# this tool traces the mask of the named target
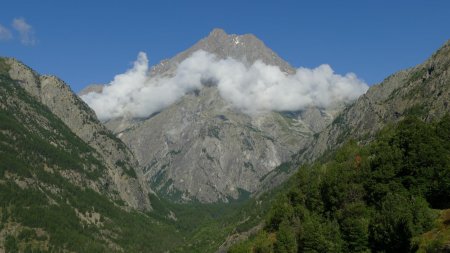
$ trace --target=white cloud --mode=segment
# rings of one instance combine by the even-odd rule
[[[4,41],[12,39],[13,36],[12,36],[11,32],[7,28],[0,24],[0,41]]]
[[[145,117],[161,110],[170,105],[188,92],[202,88],[202,83],[213,80],[223,98],[228,101],[235,107],[249,114],[268,111],[295,111],[304,109],[309,106],[316,106],[324,108],[332,107],[338,103],[353,101],[367,90],[368,86],[351,72],[343,76],[334,73],[329,65],[322,65],[314,69],[298,68],[295,74],[289,75],[283,72],[277,67],[258,61],[249,67],[234,59],[218,59],[213,55],[204,51],[198,51],[179,64],[174,76],[170,78],[156,77],[149,76],[148,60],[145,53],[139,53],[138,58],[133,67],[125,73],[116,76],[112,82],[103,89],[102,93],[90,93],[81,97],[95,110],[101,121],[122,116]]]
[[[37,41],[35,37],[35,33],[33,27],[26,22],[24,18],[15,18],[13,21],[12,26],[18,33],[19,31],[20,39],[21,43],[25,45],[35,45]]]

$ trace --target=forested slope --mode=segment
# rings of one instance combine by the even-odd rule
[[[60,252],[64,251],[89,252],[100,252],[123,251],[129,252],[150,251],[163,251],[164,247],[168,248],[177,247],[177,234],[174,227],[160,223],[144,214],[130,210],[126,204],[109,192],[108,186],[110,183],[105,166],[97,152],[79,138],[56,116],[29,94],[7,75],[5,65],[0,65],[0,249],[9,252]]]
[[[267,217],[264,229],[252,239],[234,246],[229,252],[365,252],[369,251],[400,252],[413,252],[417,250],[424,252],[439,252],[449,248],[450,242],[449,231],[445,224],[445,209],[450,208],[450,116],[446,115],[441,121],[426,123],[414,117],[409,117],[397,124],[385,127],[370,144],[362,146],[352,140],[335,152],[328,161],[300,168],[291,183],[290,190],[277,199]],[[438,225],[436,221],[440,212],[443,213]],[[440,236],[435,235],[439,231]]]

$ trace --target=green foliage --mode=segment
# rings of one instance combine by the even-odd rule
[[[421,69],[414,71],[410,76],[408,82],[414,82],[419,80],[423,78],[426,73],[426,69],[425,68],[421,68]]]
[[[88,178],[94,180],[101,176],[105,169],[104,165],[95,157],[95,151],[75,135],[71,131],[60,119],[55,116],[44,106],[26,94],[26,92],[17,84],[15,87],[12,80],[0,75],[0,93],[3,96],[20,98],[22,105],[10,105],[0,111],[0,139],[5,163],[0,163],[0,176],[9,168],[17,168],[17,173],[24,173],[23,176],[29,176],[29,169],[19,170],[21,168],[25,168],[28,164],[32,166],[42,166],[45,164],[52,164],[62,168],[76,171],[82,173]],[[30,116],[31,112],[39,115],[36,119]],[[38,117],[45,117],[44,124],[38,120]],[[26,108],[30,109],[27,113]]]
[[[220,140],[220,128],[217,126],[210,126],[207,131],[207,135],[212,138],[215,138]]]
[[[228,253],[252,253],[253,251],[253,245],[249,241],[245,241],[240,243],[239,243],[232,246],[228,251]],[[268,251],[269,253],[272,251]]]
[[[137,176],[135,170],[132,168],[127,168],[126,163],[125,161],[121,160],[117,160],[115,163],[116,166],[120,167],[125,174],[132,178],[137,178]]]
[[[406,110],[405,110],[404,114],[407,115],[417,117],[422,117],[426,115],[427,115],[428,110],[424,104],[418,104],[411,107]],[[415,94],[413,93],[412,93],[410,94]]]
[[[282,198],[275,202],[271,209],[269,213],[267,222],[266,223],[266,228],[270,231],[275,231],[279,229],[280,225],[283,221],[290,221],[294,214],[294,208],[289,203],[286,198]]]
[[[9,69],[10,71],[10,66],[7,64],[5,59],[4,58],[0,58],[0,75],[8,75]]]
[[[263,232],[258,233],[254,240],[253,249],[254,253],[270,253],[274,251],[273,239],[271,239],[269,233],[268,235],[265,231],[261,231]],[[288,245],[291,244],[294,246],[295,242],[295,238],[290,238],[292,237],[288,230],[286,234],[287,238],[283,239],[282,240],[286,241]],[[290,229],[290,228],[286,226],[286,229]],[[286,235],[284,235],[280,235],[281,238],[282,237]]]
[[[274,253],[274,243],[276,235],[274,234],[270,234],[264,231],[260,231],[260,232],[253,236],[251,236],[251,241],[249,240],[240,242],[232,246],[227,252],[234,253]],[[292,239],[292,235],[288,232],[286,235],[287,236],[286,241],[289,245],[289,239]],[[277,250],[282,250],[281,244],[279,245]],[[295,237],[294,241],[290,241],[291,243],[295,243]],[[289,229],[289,227],[283,226]],[[279,235],[283,237],[284,235]]]
[[[279,228],[276,233],[276,241],[274,245],[274,252],[279,253],[293,253],[297,252],[297,244],[295,232],[293,228],[288,225],[289,224],[282,222],[284,223],[281,223]]]
[[[414,246],[418,249],[417,252],[422,253],[426,253],[424,252],[430,253],[445,252],[446,249],[450,240],[450,209],[440,211],[440,216],[437,220],[436,225],[432,230],[425,233],[420,236],[415,238],[414,242]]]
[[[370,240],[371,248],[377,251],[396,252],[408,252],[412,250],[411,245],[412,238],[421,234],[427,230],[431,229],[433,216],[425,200],[424,200],[419,196],[404,196],[397,194],[388,194],[381,204],[381,208],[373,217],[369,228],[370,232]]]
[[[450,152],[450,116],[447,115],[438,122],[427,124],[416,118],[408,118],[396,125],[387,127],[380,132],[375,141],[366,146],[361,146],[352,140],[338,150],[326,161],[308,166],[303,166],[293,178],[289,190],[274,202],[267,216],[264,231],[277,234],[273,246],[274,252],[409,252],[417,250],[415,238],[433,228],[434,213],[431,208],[449,208]],[[256,237],[238,244],[245,252],[255,252]],[[429,243],[428,248],[439,248],[443,244]]]
[[[313,213],[305,218],[300,231],[301,231],[299,239],[299,250],[306,252],[342,252],[342,241],[338,225],[336,221],[332,221]]]
[[[372,173],[370,173],[371,180],[367,182],[366,187],[370,189],[372,193],[371,200],[379,203],[383,197],[388,192],[409,191],[415,194],[424,196],[432,207],[441,208],[445,208],[449,206],[450,186],[450,155],[448,147],[448,133],[441,128],[449,124],[450,120],[447,115],[439,122],[435,124],[426,124],[416,118],[409,118],[401,122],[396,129],[395,133],[387,133],[383,136],[371,146],[372,152],[374,155],[371,166]]]
[[[4,245],[5,251],[7,253],[14,253],[19,252],[17,244],[16,238],[10,235],[7,235],[5,239]]]

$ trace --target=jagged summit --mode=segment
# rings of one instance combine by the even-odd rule
[[[236,46],[241,46],[245,45],[239,41],[243,39],[248,41],[249,42],[251,41],[262,45],[265,47],[267,47],[262,41],[253,34],[250,33],[246,34],[227,34],[224,29],[218,28],[214,28],[209,34],[208,36],[203,39],[203,40],[207,40],[209,42],[215,41],[223,46],[228,43],[233,44]]]
[[[188,49],[169,59],[162,60],[159,64],[152,66],[150,71],[152,76],[172,76],[179,64],[198,50],[202,50],[216,55],[220,59],[225,59],[229,57],[233,58],[242,62],[249,66],[258,60],[270,65],[278,66],[283,72],[290,74],[295,73],[295,69],[288,63],[281,58],[273,51],[265,45],[263,41],[262,41],[252,34],[245,34],[241,35],[235,34],[227,34],[222,28],[214,28],[207,36],[200,40]],[[94,84],[85,87],[78,95],[84,95],[91,92],[102,92],[103,85]]]
[[[269,65],[279,66],[282,71],[291,74],[295,72],[295,69],[282,59],[273,51],[269,48],[259,39],[255,35],[251,34],[238,35],[236,34],[227,34],[223,29],[215,28],[210,32],[208,36],[202,39],[192,46],[192,47],[170,59],[164,60],[157,65],[153,67],[151,71],[153,75],[171,75],[179,63],[186,59],[196,51],[201,50],[214,54],[220,59],[224,59],[230,57],[243,62],[249,65],[253,64],[256,60],[260,60]]]

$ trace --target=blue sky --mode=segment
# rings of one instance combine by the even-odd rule
[[[91,83],[108,83],[117,74],[122,73],[131,66],[140,50],[148,54],[152,65],[186,49],[209,33],[215,27],[223,28],[227,33],[253,33],[294,67],[315,67],[324,63],[330,64],[337,73],[353,72],[369,84],[378,83],[393,72],[421,63],[450,38],[450,0],[420,1],[242,1],[58,1],[3,1],[0,12],[0,25],[10,33],[2,36],[0,27],[0,55],[17,58],[41,73],[57,75],[68,83],[76,92]]]

